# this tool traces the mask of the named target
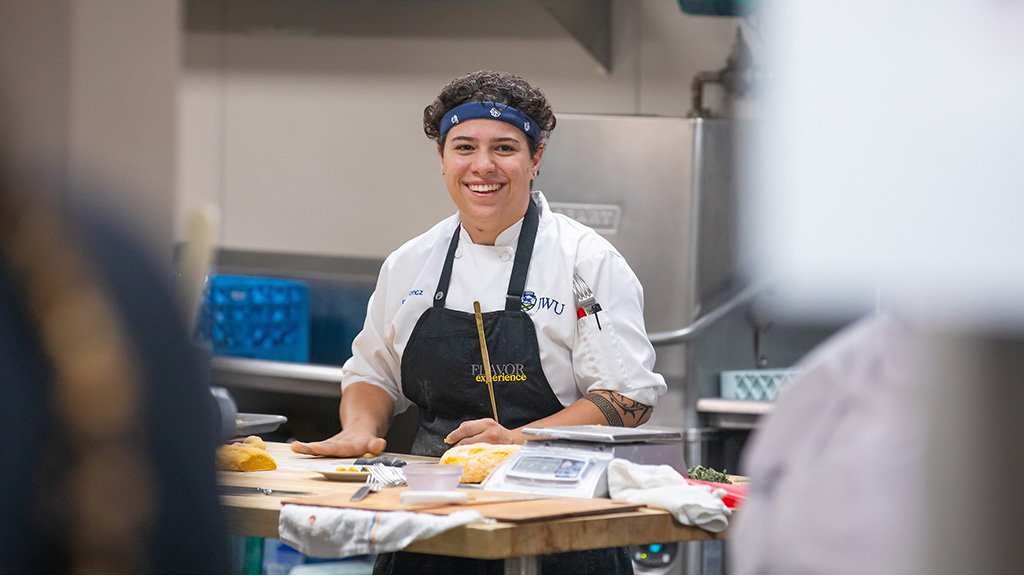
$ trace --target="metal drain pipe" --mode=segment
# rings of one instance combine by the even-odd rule
[[[703,71],[696,73],[691,83],[691,109],[687,116],[691,118],[710,118],[714,116],[710,108],[705,108],[703,102],[703,93],[705,85],[712,83],[722,85],[728,93],[743,96],[753,83],[755,74],[749,47],[743,37],[741,29],[737,28],[736,37],[725,67],[715,71]]]

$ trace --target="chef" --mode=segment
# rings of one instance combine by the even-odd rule
[[[544,94],[516,75],[482,70],[451,81],[424,113],[424,131],[437,145],[442,176],[458,212],[394,251],[383,264],[362,331],[353,342],[353,356],[344,364],[340,413],[343,431],[325,441],[291,445],[295,452],[345,457],[385,451],[384,437],[393,416],[414,403],[419,407],[419,426],[412,452],[437,457],[451,446],[470,443],[523,444],[522,427],[599,424],[634,427],[649,420],[657,398],[667,390],[663,377],[652,371],[655,355],[644,326],[642,286],[617,249],[591,229],[552,210],[542,192],[530,192],[556,119]],[[624,549],[587,551],[558,565],[542,560],[545,573],[599,573],[632,572]],[[481,306],[494,398],[492,407],[473,303]],[[581,311],[573,290],[574,273],[591,288],[598,306]],[[395,557],[417,557],[404,568],[397,562],[386,570],[427,570],[423,556],[400,553]],[[462,570],[445,561],[437,569],[450,573]]]

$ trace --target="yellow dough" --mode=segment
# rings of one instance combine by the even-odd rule
[[[461,479],[461,483],[482,483],[492,471],[509,457],[520,449],[520,445],[494,445],[486,443],[477,443],[468,445],[451,448],[442,455],[440,462],[444,464],[461,464],[465,468]]]
[[[260,437],[256,436],[249,436],[243,441],[245,445],[246,444],[254,446],[262,450],[266,450],[267,445]]]
[[[249,436],[244,441],[218,447],[216,453],[217,469],[229,471],[241,471],[245,472],[263,470],[276,470],[277,464],[266,450],[266,443],[260,438],[256,436]]]

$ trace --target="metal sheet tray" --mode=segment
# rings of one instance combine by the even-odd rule
[[[677,430],[665,430],[653,428],[632,428],[612,426],[581,425],[579,426],[562,426],[535,428],[526,428],[522,429],[523,434],[576,441],[612,443],[647,442],[666,442],[682,440],[682,432]]]
[[[285,416],[278,415],[251,413],[237,413],[235,433],[236,436],[244,436],[270,432],[275,431],[279,426],[288,421]]]

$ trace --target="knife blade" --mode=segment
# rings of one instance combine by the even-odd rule
[[[349,500],[355,502],[362,501],[369,493],[371,488],[371,484],[363,484]]]
[[[219,495],[254,495],[258,494],[269,495],[311,495],[313,492],[271,489],[260,487],[234,486],[226,485],[218,486]]]

